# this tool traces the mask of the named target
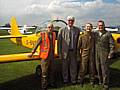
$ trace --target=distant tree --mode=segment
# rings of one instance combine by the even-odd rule
[[[11,24],[7,23],[6,22],[5,27],[10,27],[10,25]]]

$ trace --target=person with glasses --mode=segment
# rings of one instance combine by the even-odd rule
[[[78,38],[80,33],[80,29],[78,27],[74,26],[75,18],[72,16],[68,16],[67,19],[67,26],[64,27],[59,30],[58,37],[58,43],[59,51],[59,55],[62,60],[62,70],[63,82],[64,84],[68,84],[70,81],[72,85],[75,85],[76,84],[77,74],[77,65],[78,67],[77,58],[77,48]]]

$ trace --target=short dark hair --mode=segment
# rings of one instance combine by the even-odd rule
[[[84,25],[89,24],[93,29],[93,27],[92,23],[87,23]]]
[[[101,22],[105,25],[104,21],[103,20],[99,20],[98,23]]]

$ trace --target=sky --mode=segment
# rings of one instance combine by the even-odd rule
[[[11,17],[14,16],[16,17],[18,24],[22,25],[26,24],[27,25],[39,25],[41,22],[52,19],[56,19],[56,18],[65,20],[66,21],[67,16],[71,15],[75,17],[75,25],[81,26],[86,24],[85,23],[91,22],[94,25],[96,25],[97,21],[100,20],[104,20],[107,26],[108,25],[120,25],[120,0],[0,0],[0,25],[5,25],[3,24],[9,23]]]

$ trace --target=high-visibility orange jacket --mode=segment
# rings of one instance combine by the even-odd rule
[[[48,59],[47,58],[49,54],[50,48],[51,48],[50,45],[50,40],[47,32],[43,32],[41,33],[41,37],[40,50],[40,54],[39,52],[40,58],[44,59]],[[53,44],[53,48],[55,51],[55,43],[56,33],[54,32],[52,32],[52,36]]]

